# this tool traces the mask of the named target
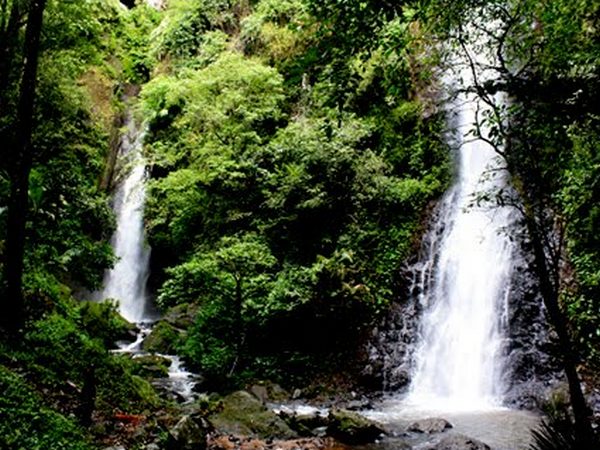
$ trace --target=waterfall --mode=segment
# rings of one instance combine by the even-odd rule
[[[454,130],[449,142],[456,144],[457,171],[454,183],[439,207],[436,222],[426,238],[427,251],[419,265],[414,288],[423,311],[420,327],[419,340],[414,359],[414,371],[405,403],[422,407],[449,410],[478,410],[501,405],[505,388],[503,384],[503,363],[508,299],[515,250],[509,235],[515,224],[515,209],[480,199],[484,193],[493,195],[507,186],[507,176],[502,168],[503,161],[491,145],[470,135],[476,120],[481,121],[482,106],[474,94],[465,93],[465,89],[473,78],[469,67],[447,82],[449,90],[460,91],[450,106],[455,118],[450,125]],[[482,132],[486,136],[489,131],[482,123]]]
[[[114,209],[117,219],[117,227],[111,242],[118,260],[113,269],[107,272],[104,281],[104,287],[99,296],[102,299],[113,299],[118,302],[119,311],[124,318],[139,325],[137,339],[130,343],[123,343],[115,352],[132,354],[134,358],[146,355],[142,345],[144,340],[152,331],[154,316],[147,292],[147,284],[149,272],[150,249],[145,241],[144,224],[144,206],[146,198],[146,185],[147,177],[146,162],[142,153],[144,134],[144,128],[136,124],[130,113],[126,120],[126,129],[121,138],[119,160],[125,176],[118,184],[114,199]],[[198,378],[186,369],[177,355],[157,355],[170,361],[168,378],[154,380],[153,384],[168,395],[185,402],[192,402],[196,395],[193,389]]]
[[[118,300],[120,313],[128,320],[132,322],[139,322],[145,318],[147,303],[147,294],[146,287],[148,276],[150,251],[145,241],[143,218],[143,210],[145,198],[146,164],[142,154],[143,131],[135,122],[131,116],[126,119],[126,131],[122,136],[119,156],[128,171],[126,177],[120,182],[114,198],[114,208],[117,218],[117,228],[111,242],[118,260],[113,269],[106,273],[101,297]]]

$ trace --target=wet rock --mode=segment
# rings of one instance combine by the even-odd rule
[[[239,435],[264,439],[272,438],[285,439],[290,439],[298,437],[297,433],[292,430],[285,422],[272,411],[266,408],[263,403],[251,394],[245,391],[239,391],[225,397],[222,401],[222,407],[219,412],[210,416],[209,420],[214,427],[221,433],[226,434]]]
[[[367,386],[383,388],[393,390],[401,390],[409,383],[412,366],[412,358],[417,341],[417,332],[421,311],[421,306],[416,300],[403,303],[394,303],[391,307],[389,312],[375,332],[366,347],[367,356],[365,367],[361,373],[361,382]]]
[[[442,418],[429,418],[420,420],[413,423],[408,427],[408,431],[429,434],[442,432],[453,427],[449,422]]]
[[[167,439],[166,450],[201,450],[206,449],[207,443],[207,436],[211,426],[202,419],[195,419],[189,415],[181,418],[179,422],[170,431]]]
[[[308,437],[312,436],[321,437],[327,435],[327,427],[329,426],[330,422],[327,412],[314,408],[304,408],[300,410],[293,410],[285,407],[280,409],[278,415],[295,431],[301,436]]]
[[[167,358],[156,355],[142,355],[134,358],[136,365],[135,374],[148,378],[164,378],[168,377],[168,369],[172,362]]]
[[[487,444],[472,438],[458,434],[450,435],[445,437],[436,444],[425,449],[427,450],[491,450]]]
[[[329,435],[344,443],[353,445],[370,443],[376,441],[385,432],[382,425],[363,416],[356,412],[343,409],[332,409],[328,415],[329,425],[327,431]]]
[[[366,398],[360,398],[362,399],[358,399],[349,401],[343,405],[345,409],[356,411],[357,410],[361,410],[372,409],[373,407],[372,401]]]

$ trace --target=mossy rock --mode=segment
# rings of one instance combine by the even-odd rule
[[[280,385],[266,380],[262,380],[250,386],[249,391],[252,394],[262,402],[264,403],[271,402],[285,402],[291,398],[291,394],[284,389]]]
[[[80,309],[80,321],[82,328],[86,330],[90,335],[101,339],[107,347],[114,347],[114,343],[118,341],[125,341],[134,340],[138,331],[136,325],[129,322],[119,314],[114,303],[110,302],[82,302]]]
[[[176,354],[176,348],[180,338],[180,334],[172,325],[161,319],[153,328],[149,335],[143,340],[142,347],[144,351],[152,353],[171,354]]]
[[[134,370],[135,374],[147,378],[164,378],[168,377],[168,373],[171,362],[169,359],[158,355],[142,355],[134,358],[135,365]]]
[[[191,327],[194,323],[198,314],[199,306],[194,304],[183,303],[185,304],[180,304],[168,309],[164,315],[163,320],[177,329],[182,330],[186,330]]]
[[[272,411],[266,408],[259,400],[249,393],[245,391],[237,391],[225,397],[222,401],[222,407],[220,411],[210,416],[209,420],[215,429],[224,434],[231,434],[264,439],[292,439],[298,437],[296,433],[280,418]]]
[[[148,381],[141,377],[134,375],[131,378],[132,386],[134,391],[143,403],[151,406],[156,407],[160,406],[161,401],[156,391]]]
[[[363,416],[356,412],[343,409],[331,409],[329,416],[329,426],[327,431],[329,435],[344,443],[352,445],[357,445],[371,443],[377,440],[385,431],[382,425]]]

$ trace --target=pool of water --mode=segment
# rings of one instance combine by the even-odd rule
[[[379,448],[398,448],[393,442],[400,440],[410,445],[415,450],[426,447],[448,433],[459,433],[486,443],[494,450],[527,450],[531,442],[531,430],[538,427],[541,417],[531,412],[515,410],[500,407],[477,410],[446,410],[442,408],[425,408],[405,404],[402,399],[388,399],[375,409],[362,412],[365,416],[384,424],[395,437],[384,440],[379,444]],[[405,432],[415,420],[433,418],[444,418],[452,424],[453,428],[443,433],[428,435]]]

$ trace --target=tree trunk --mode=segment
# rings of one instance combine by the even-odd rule
[[[13,67],[16,50],[18,43],[19,28],[21,15],[21,11],[18,2],[14,2],[10,10],[10,14],[6,23],[2,23],[2,29],[0,29],[0,116],[6,115],[8,110],[8,100],[11,68]],[[2,11],[5,15],[7,11]]]
[[[236,353],[234,361],[228,375],[231,377],[237,368],[240,361],[245,339],[245,330],[243,325],[242,314],[243,297],[242,284],[242,277],[234,275],[235,283],[235,312],[234,310],[236,324],[239,328],[237,331],[237,337],[235,345],[235,351]]]
[[[46,0],[31,0],[26,30],[24,53],[24,66],[20,90],[20,96],[14,134],[12,141],[10,164],[11,190],[8,208],[5,269],[4,277],[6,283],[4,312],[2,316],[4,329],[15,332],[22,328],[24,321],[24,307],[22,283],[24,263],[25,234],[28,205],[28,196],[29,178],[32,162],[31,139],[33,127],[33,120],[37,73],[41,31]]]

